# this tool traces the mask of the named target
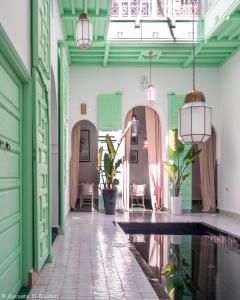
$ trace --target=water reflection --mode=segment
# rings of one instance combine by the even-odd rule
[[[240,265],[239,248],[226,247],[226,243],[222,241],[224,238],[215,237],[206,235],[202,236],[188,235],[181,236],[169,235],[130,235],[129,237],[132,242],[150,268],[162,289],[167,293],[169,298],[177,300],[183,299],[204,300],[235,300],[240,299],[240,293],[239,289],[240,283],[239,271]]]

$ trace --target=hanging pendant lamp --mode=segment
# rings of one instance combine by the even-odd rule
[[[92,25],[88,18],[87,14],[86,13],[82,13],[79,17],[79,20],[77,21],[76,30],[76,42],[78,47],[82,49],[86,49],[90,48],[93,42],[93,38]]]
[[[156,101],[156,90],[155,86],[151,83],[151,63],[152,53],[154,52],[150,51],[149,50],[149,54],[150,70],[150,82],[147,89],[146,95],[147,97],[147,101],[149,105],[154,105]]]
[[[131,126],[131,137],[137,137],[139,133],[139,129],[140,125],[139,126],[139,121],[136,116],[135,114],[132,115]]]
[[[194,8],[195,0],[192,0],[192,13],[193,17],[192,26],[192,32],[193,40],[192,44],[193,66],[193,74],[192,72],[193,79],[193,89],[187,93],[185,97],[184,104],[180,110],[178,118],[179,124],[178,129],[179,137],[184,143],[189,144],[196,144],[203,143],[207,141],[211,135],[212,119],[212,109],[205,102],[205,98],[204,94],[200,91],[195,90],[195,41],[194,12]]]

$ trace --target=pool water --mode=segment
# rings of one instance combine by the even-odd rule
[[[170,228],[166,234],[166,227],[152,230],[142,229],[143,234],[140,233],[141,230],[131,225],[131,229],[120,225],[128,235],[130,241],[140,255],[143,261],[148,266],[148,276],[156,291],[160,299],[171,299],[222,300],[240,300],[240,243],[238,239],[216,230],[207,230],[200,226],[194,235],[190,224],[188,224],[189,230],[192,234],[187,234],[188,231],[186,225],[183,230],[184,235],[179,235],[179,225],[174,232],[174,228]],[[163,298],[163,293],[159,294],[159,288],[166,294]]]

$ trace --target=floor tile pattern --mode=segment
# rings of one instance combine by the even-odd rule
[[[86,300],[91,299],[98,300],[137,300],[141,299],[150,300],[157,300],[158,298],[149,282],[132,254],[126,244],[126,238],[121,231],[113,225],[113,221],[156,222],[203,222],[240,236],[240,220],[219,214],[188,214],[180,216],[174,216],[163,212],[159,213],[143,212],[138,211],[124,214],[118,214],[114,216],[107,216],[101,213],[70,212],[67,217],[64,236],[58,236],[53,245],[53,262],[45,264],[40,274],[36,283],[29,294],[28,299],[78,299]]]

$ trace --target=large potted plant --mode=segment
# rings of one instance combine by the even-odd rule
[[[102,186],[103,188],[101,189],[103,201],[104,203],[105,213],[111,215],[115,213],[116,202],[117,194],[117,187],[119,183],[117,176],[120,172],[119,173],[119,168],[123,162],[123,158],[118,158],[118,151],[122,142],[128,131],[131,127],[132,121],[129,124],[115,148],[112,140],[110,136],[108,135],[105,136],[107,146],[107,150],[105,153],[103,147],[99,147],[98,160],[98,165],[94,165],[98,171],[100,175]]]
[[[182,214],[182,198],[180,195],[181,188],[183,183],[190,175],[189,168],[190,166],[198,156],[201,152],[201,150],[194,151],[193,144],[188,150],[185,155],[183,153],[185,149],[184,145],[178,138],[178,131],[175,127],[169,131],[169,160],[164,162],[163,163],[165,167],[164,169],[168,174],[170,178],[171,188],[171,214]]]

